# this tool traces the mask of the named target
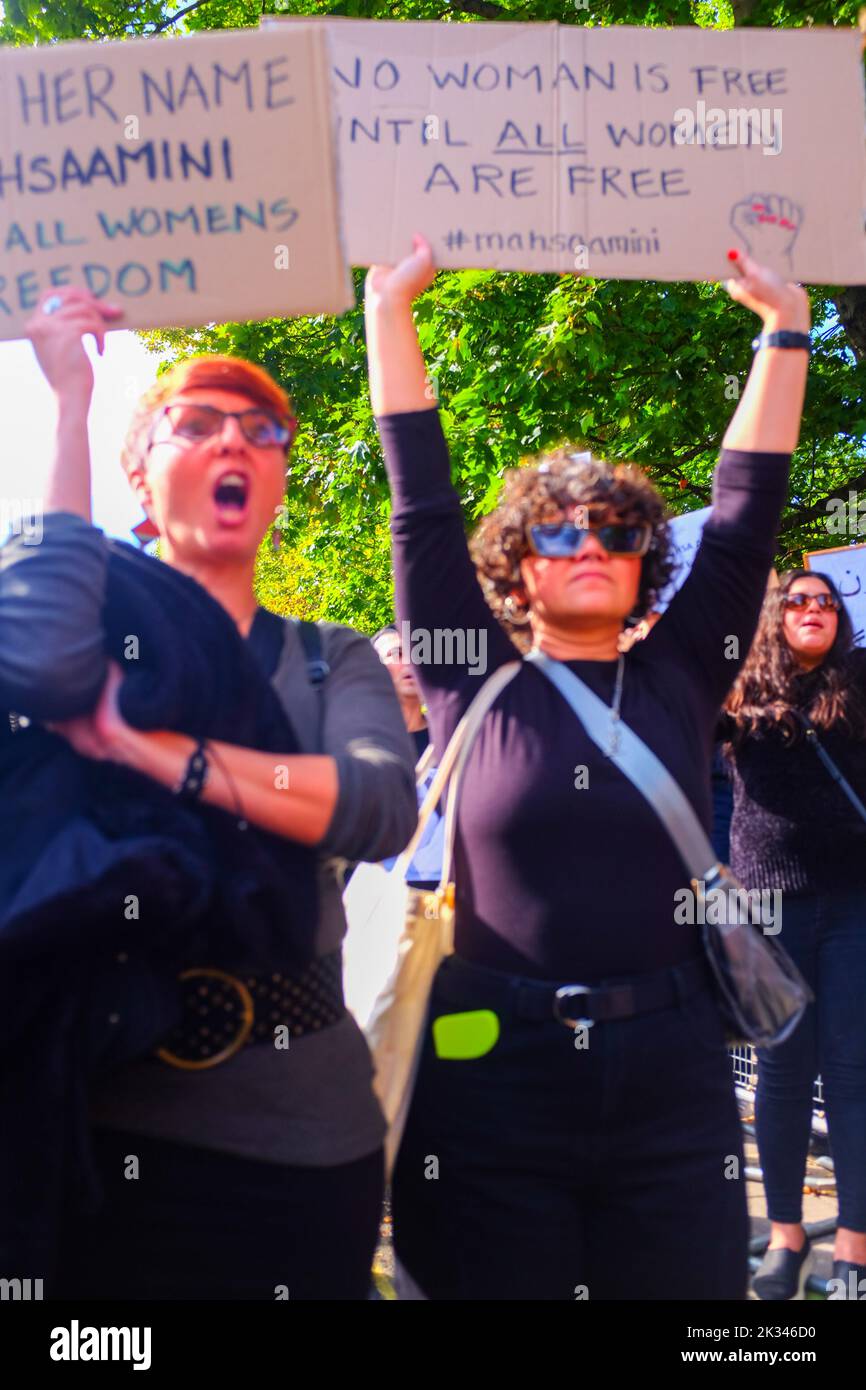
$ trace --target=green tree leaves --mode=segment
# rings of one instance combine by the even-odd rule
[[[631,459],[645,467],[676,512],[709,502],[710,479],[725,428],[748,375],[756,317],[730,301],[722,285],[593,280],[574,277],[469,271],[441,273],[417,306],[416,323],[448,436],[468,526],[495,504],[503,472],[526,456],[567,439],[612,459]],[[258,360],[291,392],[300,420],[278,550],[265,543],[256,577],[261,600],[278,611],[350,622],[370,632],[391,616],[388,492],[367,391],[361,301],[364,272],[354,272],[358,306],[344,316],[223,325],[197,330],[164,330],[143,335],[165,362],[196,352],[227,352]],[[117,0],[7,0],[0,41],[13,43],[255,26],[262,12],[481,23],[512,19],[594,24],[741,26],[855,25],[860,0],[680,0],[648,4],[621,0],[590,0],[585,9],[567,0],[342,0],[255,0],[212,0],[171,6],[152,0],[123,5]],[[826,528],[827,499],[866,483],[866,289],[821,287],[811,291],[816,336],[800,447],[797,451],[777,562],[798,563],[802,550],[835,543]]]

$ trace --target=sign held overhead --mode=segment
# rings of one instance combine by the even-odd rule
[[[355,301],[340,239],[326,34],[320,26],[228,31],[188,37],[0,49],[0,338],[19,338],[42,292],[61,285],[80,285],[124,307],[123,328],[189,325],[304,313],[341,312]]]
[[[855,29],[713,31],[699,28],[655,29],[546,24],[400,22],[328,19],[333,54],[332,81],[338,113],[344,227],[353,264],[392,263],[408,252],[415,230],[429,237],[438,265],[548,272],[576,271],[600,278],[708,280],[728,278],[727,248],[738,247],[793,280],[812,283],[866,283],[866,162],[861,37]],[[270,19],[267,27],[286,28],[296,21]]]

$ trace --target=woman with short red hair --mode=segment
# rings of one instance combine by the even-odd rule
[[[17,941],[19,982],[27,962],[41,979],[58,957],[36,949],[33,933],[55,931],[60,873],[69,908],[53,946],[68,973],[68,987],[51,997],[50,1011],[79,990],[81,1027],[69,1029],[67,1050],[86,1055],[88,1075],[62,1073],[89,1091],[91,1161],[103,1204],[90,1212],[66,1191],[62,1229],[45,1231],[39,1258],[56,1262],[55,1297],[191,1299],[365,1298],[381,1209],[383,1120],[371,1086],[372,1068],[364,1039],[342,1002],[342,864],[399,853],[416,823],[413,757],[390,681],[365,636],[333,623],[300,625],[262,610],[253,589],[256,554],[286,494],[287,458],[296,427],[287,395],[262,369],[237,358],[199,357],[162,375],[136,409],[123,452],[125,471],[161,544],[159,561],[109,539],[91,524],[87,416],[94,377],[81,335],[101,336],[120,314],[82,289],[65,288],[43,298],[28,325],[32,342],[59,407],[57,454],[47,491],[42,544],[29,549],[15,536],[0,550],[0,706],[19,715],[3,749],[26,777],[47,762],[78,814],[61,818],[41,876],[0,889],[0,944]],[[7,1217],[47,1156],[6,1124]],[[49,1087],[51,1040],[23,1021],[12,1044]],[[37,839],[39,814],[22,795],[21,816]],[[39,910],[24,921],[12,911],[24,894]],[[128,924],[130,898],[142,919]],[[161,1008],[173,1027],[160,1032]]]

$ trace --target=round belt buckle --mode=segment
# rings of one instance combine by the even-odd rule
[[[170,1065],[181,1069],[200,1070],[215,1066],[236,1054],[244,1045],[251,1034],[254,1022],[254,1004],[251,994],[243,982],[225,971],[214,968],[190,968],[177,977],[183,983],[199,980],[210,980],[235,991],[239,1001],[239,1014],[231,1020],[238,1032],[214,1053],[205,1057],[185,1056],[166,1045],[156,1049],[155,1056]],[[193,988],[184,991],[184,1014],[181,1023],[169,1040],[178,1039],[188,1047],[204,1050],[211,1044],[203,1040],[220,1036],[222,1030],[214,1027],[216,1010],[222,1008],[229,1016],[234,1013],[231,1004],[223,1001],[223,992],[199,983]],[[199,1018],[206,1018],[209,1023],[198,1023]]]
[[[556,990],[553,1005],[553,1016],[561,1023],[575,1030],[579,1027],[586,1028],[593,1026],[595,1020],[587,1017],[572,1018],[563,1016],[561,1006],[572,998],[579,998],[589,995],[592,991],[592,987],[581,985],[571,985],[561,987]]]

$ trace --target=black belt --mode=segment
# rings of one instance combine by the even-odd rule
[[[277,968],[268,971],[231,973],[211,967],[187,969],[179,977],[182,990],[182,1021],[155,1054],[161,1060],[182,1069],[197,1070],[215,1066],[247,1046],[268,1043],[275,1047],[287,1048],[291,1039],[332,1026],[346,1014],[342,988],[342,953],[340,949],[312,961],[304,970],[291,972]]]
[[[596,1022],[622,1020],[670,1007],[710,986],[711,978],[707,962],[703,956],[653,974],[595,985],[553,982],[515,976],[481,967],[452,954],[443,964],[446,998],[453,983],[458,993],[464,980],[476,997],[480,990],[497,1011],[525,1020],[548,1021],[553,1017],[568,1027],[590,1026]]]

